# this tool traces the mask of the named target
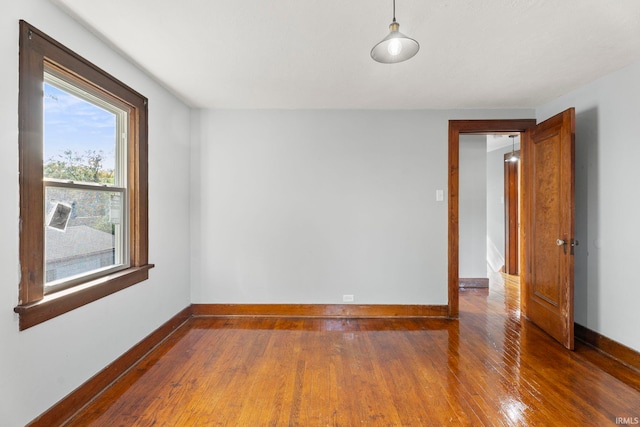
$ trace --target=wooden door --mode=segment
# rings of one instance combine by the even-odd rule
[[[575,110],[571,108],[539,124],[525,133],[523,152],[524,208],[525,215],[524,236],[526,247],[525,267],[523,272],[524,312],[529,319],[569,349],[574,348],[574,260],[573,251],[575,242],[574,229],[575,205],[574,201],[575,137]]]
[[[519,216],[519,173],[520,161],[509,161],[512,155],[512,151],[504,154],[504,192],[505,220],[505,258],[504,273],[511,275],[519,275],[519,225],[520,221]],[[515,152],[518,159],[521,157],[520,150]]]

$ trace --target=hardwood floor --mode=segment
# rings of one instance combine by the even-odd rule
[[[590,347],[578,344],[572,353],[519,316],[517,283],[497,276],[492,278],[489,289],[467,289],[460,292],[460,321],[422,320],[227,318],[200,317],[193,318],[66,424],[72,426],[429,426],[450,425],[523,426],[533,425],[592,426],[615,425],[617,417],[640,417],[640,374],[613,361]]]

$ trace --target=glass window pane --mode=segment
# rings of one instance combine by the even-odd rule
[[[44,178],[70,180],[76,182],[91,182],[109,184],[115,184],[117,149],[117,114],[106,110],[97,104],[102,101],[89,102],[91,95],[85,94],[87,99],[76,96],[71,88],[64,90],[49,82],[44,82]],[[75,89],[78,95],[82,94],[79,89]]]
[[[122,193],[110,191],[72,189],[47,186],[45,190],[45,269],[47,286],[62,279],[68,279],[78,275],[85,275],[98,270],[124,265],[125,256],[123,248],[124,244],[123,204]]]

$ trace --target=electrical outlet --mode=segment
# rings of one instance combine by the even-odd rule
[[[354,302],[354,295],[343,295],[343,302]]]

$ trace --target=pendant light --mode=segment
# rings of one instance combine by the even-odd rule
[[[374,46],[370,53],[372,58],[376,61],[382,63],[398,63],[412,58],[419,51],[419,45],[417,41],[406,36],[398,31],[400,25],[396,22],[395,13],[395,0],[393,0],[393,22],[389,25],[390,33],[384,39]]]
[[[511,155],[504,161],[507,162],[517,162],[519,159],[515,152],[515,137],[516,139],[517,135],[509,135],[509,139],[510,137],[512,141],[512,150]]]

